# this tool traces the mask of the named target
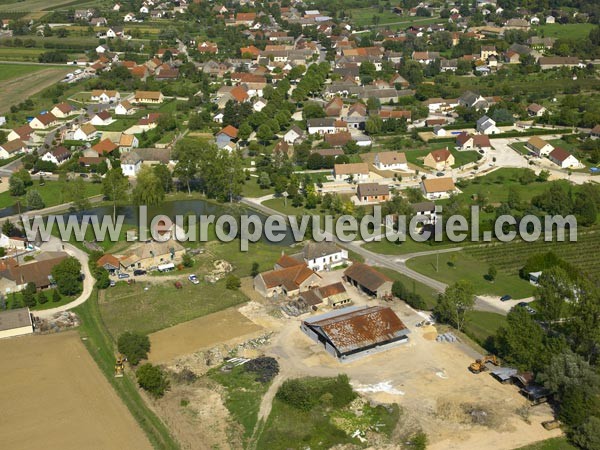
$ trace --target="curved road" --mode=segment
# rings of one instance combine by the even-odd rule
[[[52,236],[49,241],[42,244],[41,249],[45,251],[64,251],[78,260],[81,264],[82,268],[82,272],[85,276],[83,283],[83,290],[79,297],[67,304],[54,308],[38,311],[33,311],[33,314],[41,318],[50,318],[55,314],[69,310],[84,303],[90,296],[94,288],[95,280],[92,275],[89,268],[89,257],[87,253],[69,243],[63,242],[57,237]]]
[[[448,285],[444,283],[429,277],[407,267],[406,261],[414,257],[430,255],[438,253],[444,253],[461,250],[461,247],[421,252],[402,255],[384,255],[362,248],[359,242],[342,242],[333,235],[327,237],[331,239],[341,246],[362,256],[367,264],[388,268],[398,272],[427,286],[440,293],[444,292]],[[531,301],[532,298],[517,300],[512,300],[508,302],[500,302],[498,298],[485,296],[476,296],[475,310],[491,312],[504,315],[517,303],[521,301]],[[286,216],[278,211],[261,204],[262,198],[244,198],[239,201],[242,203],[268,215],[277,215],[285,218]]]

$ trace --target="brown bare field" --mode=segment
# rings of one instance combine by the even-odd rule
[[[148,450],[152,448],[147,438],[102,374],[87,351],[76,332],[65,332],[59,334],[40,336],[30,336],[0,341],[0,360],[4,361],[4,369],[0,373],[0,404],[4,406],[5,413],[0,424],[0,448],[7,449],[43,448],[47,450],[112,449]]]
[[[177,357],[193,353],[199,350],[210,347],[247,335],[261,331],[262,327],[248,319],[234,308],[231,308],[211,314],[150,334],[151,350],[148,359],[152,362],[167,362]]]
[[[70,70],[68,67],[63,68],[59,67],[53,67],[46,69],[33,72],[19,77],[6,80],[0,82],[0,97],[2,101],[0,104],[0,113],[4,113],[10,110],[10,106],[20,103],[29,97],[61,80]]]

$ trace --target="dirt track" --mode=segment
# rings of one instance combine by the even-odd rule
[[[41,449],[50,450],[111,449],[148,450],[152,448],[146,437],[117,395],[99,370],[87,351],[76,332],[67,332],[54,335],[32,336],[0,340],[0,358],[3,362],[3,369],[0,373],[0,402],[4,412],[0,425],[0,449]]]

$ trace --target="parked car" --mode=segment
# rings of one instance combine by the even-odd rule
[[[145,270],[141,269],[137,269],[133,271],[134,276],[139,276],[144,275],[148,272]]]
[[[190,282],[191,282],[196,285],[197,284],[201,283],[195,274],[190,274],[188,278]]]
[[[118,276],[119,279],[125,279],[130,278],[130,275],[126,273],[119,273]]]
[[[505,295],[501,297],[500,300],[501,301],[503,302],[511,300],[513,298],[509,295]]]
[[[85,173],[80,173],[80,177],[83,178],[88,178],[88,175]]]
[[[110,287],[112,287],[116,286],[116,282],[114,280],[110,280]]]

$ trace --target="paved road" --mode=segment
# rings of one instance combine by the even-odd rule
[[[76,247],[68,243],[62,242],[59,238],[52,236],[49,241],[41,245],[42,251],[64,251],[79,260],[82,267],[82,271],[85,276],[83,283],[83,290],[80,296],[70,303],[55,308],[34,312],[35,315],[41,318],[50,318],[55,314],[69,310],[84,303],[90,296],[93,290],[95,281],[89,269],[89,258],[87,253]]]
[[[50,214],[64,213],[64,212],[68,211],[72,204],[71,202],[53,206],[38,210],[28,212],[30,217],[37,216],[46,216]],[[19,224],[23,215],[27,212],[23,210],[22,214],[18,214],[1,218],[0,220],[3,222],[7,220],[15,224]],[[97,195],[88,198],[89,202],[92,204],[98,203],[102,201],[104,197],[103,195]]]

